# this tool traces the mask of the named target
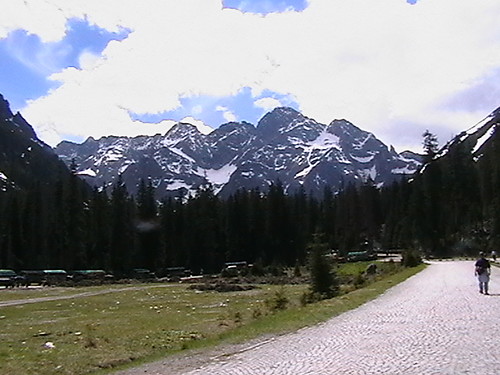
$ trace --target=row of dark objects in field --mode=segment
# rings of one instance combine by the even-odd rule
[[[50,270],[22,270],[17,272],[10,269],[0,269],[0,285],[6,288],[40,286],[87,286],[107,284],[143,282],[164,282],[207,283],[217,289],[217,280],[226,279],[224,283],[226,289],[228,284],[227,279],[233,279],[230,284],[247,284],[254,283],[281,284],[285,283],[292,284],[307,282],[303,277],[292,277],[281,269],[270,267],[263,269],[243,261],[226,262],[219,275],[193,275],[191,271],[183,267],[172,267],[164,269],[160,278],[149,269],[139,268],[133,269],[128,273],[119,277],[103,270],[78,270],[70,271],[54,269]],[[372,252],[361,251],[348,253],[344,258],[333,252],[329,255],[332,261],[339,263],[347,262],[368,261],[384,258]]]
[[[213,275],[191,275],[188,270],[174,272],[160,278],[146,269],[134,270],[129,277],[115,278],[112,274],[106,273],[102,270],[83,270],[67,272],[63,270],[21,271],[17,273],[12,270],[0,269],[0,287],[11,288],[19,288],[53,286],[67,287],[78,286],[91,286],[107,284],[131,284],[139,282],[164,283],[171,282],[190,284],[190,288],[199,290],[234,291],[246,290],[248,284],[298,284],[306,282],[305,277],[291,277],[285,274],[256,276],[235,274],[221,276],[221,274]]]
[[[94,269],[90,270],[76,270],[72,271],[60,270],[22,270],[17,272],[10,269],[0,269],[0,286],[7,288],[38,286],[62,286],[66,287],[77,286],[89,286],[107,284],[126,284],[140,282],[157,282],[161,283],[170,282],[175,282],[194,283],[208,280],[213,281],[217,279],[222,275],[226,277],[238,277],[246,270],[250,269],[249,265],[245,262],[228,262],[219,275],[193,275],[191,270],[181,267],[173,267],[164,269],[160,277],[148,269],[140,268],[134,269],[129,272],[118,277],[109,272]]]
[[[6,288],[38,286],[74,286],[99,285],[107,283],[114,283],[118,281],[114,275],[103,270],[76,270],[72,271],[60,270],[22,270],[17,272],[10,269],[0,269],[0,285]],[[129,274],[127,278],[123,278],[123,281],[131,282],[133,280],[143,281],[156,280],[156,275],[152,272],[146,269],[134,269]]]

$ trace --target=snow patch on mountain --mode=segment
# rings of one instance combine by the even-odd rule
[[[400,175],[411,175],[416,171],[413,169],[411,169],[407,167],[403,167],[405,168],[395,168],[391,169],[391,171],[393,174]]]
[[[371,162],[374,158],[374,155],[366,156],[367,157],[356,156],[350,155],[352,159],[353,159],[361,163],[367,163]]]
[[[339,145],[339,141],[340,141],[339,137],[333,134],[328,132],[324,129],[315,140],[309,143],[309,146],[315,148],[320,149],[324,149],[335,148],[340,149]]]
[[[189,160],[190,162],[195,163],[197,162],[191,157],[185,153],[180,149],[175,147],[170,147],[169,150],[181,157],[183,159]]]
[[[473,154],[475,154],[482,146],[488,139],[492,137],[495,131],[495,129],[494,127],[490,127],[486,133],[478,139],[472,151]]]
[[[199,168],[198,170],[201,175],[205,176],[208,181],[212,184],[216,186],[224,185],[230,180],[231,176],[236,170],[237,166],[230,164],[228,164],[218,169],[203,169]]]
[[[173,191],[178,190],[183,188],[189,190],[191,189],[191,186],[187,184],[182,180],[174,180],[170,181],[166,180],[165,181],[168,187],[165,189]]]
[[[131,165],[135,162],[128,160],[118,169],[119,174],[123,174],[130,166]]]
[[[373,138],[373,135],[370,133],[368,133],[365,137],[357,142],[353,143],[353,149],[357,150],[362,149],[369,140]]]
[[[369,180],[375,181],[377,176],[377,169],[375,165],[371,166],[373,167],[367,169],[363,169],[359,171],[359,174],[364,182],[365,182]]]
[[[76,174],[80,176],[84,176],[95,177],[97,176],[97,174],[93,169],[89,168],[86,169],[81,171],[78,171]]]
[[[96,165],[100,165],[110,163],[108,162],[113,162],[118,161],[123,158],[123,149],[116,147],[106,150],[104,153],[96,162]]]

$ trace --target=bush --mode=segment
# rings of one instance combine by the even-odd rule
[[[323,299],[321,295],[317,293],[315,293],[311,291],[305,291],[301,296],[300,301],[300,305],[302,306],[306,306],[307,304],[311,304],[317,302],[318,302]]]
[[[356,288],[360,288],[365,284],[366,280],[363,273],[358,273],[354,278],[353,283]]]
[[[401,264],[405,267],[415,267],[422,263],[422,259],[418,251],[412,250],[406,250],[402,252],[402,257]]]
[[[287,296],[286,295],[285,288],[282,287],[277,290],[276,291],[273,298],[267,299],[265,302],[270,311],[275,312],[273,311],[284,310],[286,309],[289,302],[289,300]]]

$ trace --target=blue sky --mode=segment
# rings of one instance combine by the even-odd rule
[[[97,0],[68,4],[63,0],[0,0],[3,11],[0,15],[0,92],[11,104],[13,110],[22,112],[42,139],[53,146],[64,139],[81,142],[89,136],[154,134],[166,132],[176,121],[202,122],[214,128],[227,121],[245,121],[256,124],[263,115],[277,106],[290,106],[321,122],[328,123],[337,118],[345,118],[401,151],[405,149],[420,151],[422,131],[429,129],[437,134],[442,143],[489,113],[499,105],[497,95],[500,91],[500,27],[494,15],[500,13],[500,4],[493,0],[457,2],[453,0],[431,1],[379,0],[276,0],[153,0],[145,7],[143,2],[112,0],[103,3]]]
[[[21,109],[27,104],[27,100],[34,99],[46,94],[50,89],[58,87],[58,83],[47,79],[50,75],[68,67],[74,67],[79,68],[79,57],[82,52],[87,51],[97,54],[101,53],[110,40],[123,40],[128,34],[127,30],[117,33],[107,31],[80,19],[72,19],[68,21],[68,30],[63,40],[55,42],[43,43],[37,35],[29,34],[24,30],[20,29],[12,31],[8,37],[0,40],[0,59],[2,66],[0,73],[0,93],[7,95],[13,109]]]

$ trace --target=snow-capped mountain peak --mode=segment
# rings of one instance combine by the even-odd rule
[[[193,193],[198,187],[211,183],[216,193],[227,196],[239,189],[268,189],[270,183],[280,181],[289,193],[301,187],[310,194],[321,195],[327,185],[335,191],[350,182],[357,184],[369,181],[381,186],[419,169],[418,157],[403,157],[387,147],[372,134],[364,131],[345,120],[336,120],[328,125],[317,122],[288,107],[279,107],[268,113],[254,126],[248,123],[230,122],[208,132],[199,126],[182,122],[176,124],[164,135],[134,137],[105,137],[98,140],[89,139],[81,144],[64,142],[57,146],[56,150],[60,157],[68,163],[75,159],[79,171],[89,182],[98,186],[110,186],[120,173],[131,194],[135,192],[141,179],[153,181],[159,196]]]

